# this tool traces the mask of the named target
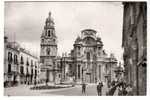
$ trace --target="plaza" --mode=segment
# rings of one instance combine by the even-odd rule
[[[98,96],[97,91],[102,90],[102,96],[113,96],[117,95],[121,96],[142,95],[146,95],[147,85],[147,20],[147,2],[116,2],[112,3],[102,2],[98,3],[94,2],[93,3],[87,2],[75,2],[77,3],[67,2],[68,6],[63,2],[45,2],[15,3],[8,2],[4,3],[6,7],[4,41],[4,82],[4,95],[7,96]],[[85,94],[81,93],[83,89],[87,90]],[[100,90],[98,88],[99,84],[101,84]],[[101,9],[105,7],[105,11]],[[23,8],[18,10],[19,7]],[[27,12],[23,12],[27,10]]]
[[[7,96],[86,96],[84,95],[89,96],[97,96],[96,84],[88,84],[86,90],[86,94],[82,94],[82,90],[81,85],[78,85],[74,87],[66,88],[58,89],[54,89],[48,90],[50,89],[44,90],[32,90],[29,88],[33,86],[24,85],[21,85],[16,87],[6,88],[4,90],[4,95]],[[106,94],[107,88],[105,85],[102,90],[102,95],[105,96]],[[117,95],[117,90],[116,93],[115,95]]]

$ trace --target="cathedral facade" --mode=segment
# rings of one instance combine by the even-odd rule
[[[109,57],[106,53],[103,48],[103,42],[102,42],[100,37],[97,36],[97,32],[95,30],[91,29],[86,29],[81,31],[81,36],[78,36],[75,41],[73,50],[71,50],[71,52],[69,55],[65,54],[63,54],[62,58],[58,62],[62,68],[62,77],[63,81],[65,81],[71,78],[71,77],[74,78],[75,81],[80,83],[84,82],[89,83],[95,83],[101,81],[108,83],[113,80],[115,79],[115,75],[114,70],[116,66],[117,68],[117,61],[113,54],[112,53]],[[70,78],[68,78],[69,76]],[[62,63],[59,63],[60,62]]]
[[[95,30],[91,29],[86,29],[81,31],[81,36],[77,37],[77,39],[75,40],[73,52],[74,60],[76,68],[76,79],[80,81],[82,81],[81,80],[86,82],[91,83],[99,81],[110,81],[114,78],[114,74],[113,70],[117,63],[117,61],[112,54],[109,58],[108,56],[104,50],[103,47],[103,42],[102,42],[100,37],[96,36],[97,34],[97,32]]]

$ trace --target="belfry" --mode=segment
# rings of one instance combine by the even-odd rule
[[[41,48],[40,55],[41,71],[41,78],[43,81],[54,82],[55,80],[55,75],[56,77],[55,73],[56,65],[57,47],[57,38],[55,32],[54,22],[52,17],[51,16],[51,12],[49,12],[49,14],[47,18],[46,19],[44,29],[41,36],[41,42],[40,46]]]

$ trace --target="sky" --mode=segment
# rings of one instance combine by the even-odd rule
[[[120,61],[122,60],[122,55],[123,51],[121,46],[122,42],[122,34],[123,12],[123,6],[121,2],[5,2],[4,10],[4,27],[5,35],[8,36],[9,40],[12,41],[16,41],[20,43],[22,47],[26,48],[28,50],[35,55],[39,56],[40,54],[40,37],[44,28],[45,21],[48,16],[49,11],[51,11],[55,24],[55,28],[58,44],[58,55],[62,56],[63,51],[69,53],[72,48],[73,50],[73,45],[76,38],[81,35],[81,31],[84,29],[93,29],[97,31],[97,36],[100,36],[104,45],[104,47],[103,47],[108,54],[109,55],[110,53],[114,53],[115,57]]]

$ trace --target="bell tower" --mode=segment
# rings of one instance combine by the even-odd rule
[[[51,15],[51,12],[49,12],[48,17],[46,19],[43,31],[41,37],[41,42],[40,46],[41,48],[40,55],[41,71],[42,80],[47,81],[53,82],[55,80],[54,75],[54,70],[56,66],[56,62],[57,50],[57,38],[55,32],[54,21]]]

